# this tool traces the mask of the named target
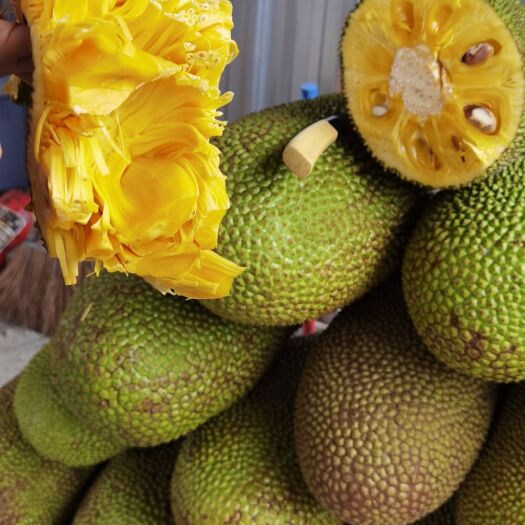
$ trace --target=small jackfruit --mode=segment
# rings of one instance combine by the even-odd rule
[[[66,284],[76,283],[79,261],[95,259],[97,269],[139,274],[159,289],[195,298],[212,298],[227,295],[233,279],[242,269],[211,251],[216,247],[218,227],[228,207],[225,180],[219,168],[219,151],[209,140],[222,134],[224,126],[218,108],[230,102],[232,93],[220,94],[219,83],[223,70],[237,54],[236,44],[231,40],[232,6],[228,0],[163,1],[21,0],[21,13],[30,26],[35,66],[28,165],[35,213],[50,254],[59,259]]]
[[[19,430],[13,407],[13,400],[17,382],[14,380],[0,388],[0,523],[8,525],[65,525],[69,522],[70,514],[78,496],[91,475],[91,469],[72,469],[58,463],[49,461],[39,456],[36,452],[24,439]]]
[[[525,87],[525,6],[517,0],[364,0],[349,17],[341,44],[342,75],[348,110],[370,150],[386,167],[396,170],[401,177],[432,187],[457,186],[494,171],[525,154],[525,114],[524,109]]]
[[[435,359],[417,336],[403,302],[400,283],[396,280],[385,285],[343,311],[321,337],[309,354],[300,382],[295,407],[295,441],[301,470],[312,493],[321,504],[348,523],[362,525],[406,525],[424,517],[447,501],[467,474],[477,457],[490,423],[495,397],[494,386],[454,372]]]
[[[179,444],[172,443],[149,449],[138,449],[130,450],[112,459],[98,476],[86,494],[71,525],[174,525],[171,514],[170,503],[170,481]]]
[[[457,525],[525,525],[525,383],[509,386],[498,409],[492,431],[478,461],[460,489],[458,495],[455,515]]]
[[[332,516],[313,499],[301,476],[293,445],[293,401],[299,376],[309,345],[309,340],[303,338],[290,341],[257,386],[247,397],[188,436],[184,442],[176,464],[172,482],[172,506],[176,523],[188,525],[223,525],[229,523],[241,525],[340,525],[341,521]]]
[[[525,260],[524,251],[525,227],[525,156],[497,175],[493,175],[465,189],[440,193],[434,199],[419,222],[407,247],[403,265],[403,289],[408,308],[418,333],[429,349],[436,357],[455,370],[489,381],[508,382],[525,380]]]
[[[237,325],[214,316],[197,302],[171,296],[163,296],[135,276],[103,273],[99,278],[91,277],[84,281],[73,297],[51,343],[52,381],[57,393],[70,411],[93,432],[102,434],[128,446],[147,447],[169,442],[189,432],[211,417],[227,408],[243,395],[260,377],[280,346],[288,330],[276,328],[262,329]]]
[[[301,182],[282,162],[283,149],[298,132],[323,118],[340,114],[344,109],[343,98],[337,95],[283,105],[248,116],[229,126],[217,144],[223,153],[222,168],[228,177],[227,185],[232,205],[220,229],[218,251],[222,256],[237,261],[248,269],[235,281],[229,297],[215,301],[204,301],[205,306],[222,317],[246,324],[269,326],[297,324],[338,308],[356,299],[387,276],[399,263],[413,208],[419,197],[416,188],[385,176],[383,170],[368,157],[358,136],[349,131],[320,158],[310,176]]]
[[[15,394],[14,407],[20,429],[24,437],[42,457],[74,467],[94,465],[116,455],[127,447],[124,443],[98,433],[93,433],[85,426],[69,411],[56,392],[51,382],[51,372],[50,368],[51,348],[47,345],[35,356],[21,374]]]

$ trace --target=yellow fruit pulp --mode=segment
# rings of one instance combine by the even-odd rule
[[[243,270],[212,251],[216,247],[219,225],[229,205],[224,178],[219,168],[219,151],[209,140],[222,134],[224,126],[218,108],[231,101],[231,93],[219,94],[219,83],[222,72],[237,54],[237,47],[231,39],[232,9],[229,0],[22,0],[22,12],[30,24],[35,64],[31,143],[34,154],[28,158],[35,212],[50,254],[59,258],[66,283],[75,283],[80,260],[95,259],[97,268],[139,274],[163,292],[172,292],[192,298],[216,298],[228,295],[233,279]]]
[[[345,90],[349,110],[357,127],[371,151],[385,166],[397,170],[402,177],[433,187],[454,186],[464,184],[483,174],[502,154],[516,136],[523,110],[524,82],[521,54],[509,30],[490,5],[483,0],[366,0],[350,17],[342,42],[342,64]]]

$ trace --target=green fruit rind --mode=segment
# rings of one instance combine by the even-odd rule
[[[402,300],[401,285],[397,282],[390,282],[343,311],[322,336],[309,355],[298,389],[295,418],[295,441],[301,470],[312,493],[320,503],[346,522],[361,525],[406,525],[424,517],[446,502],[458,487],[476,460],[490,423],[495,397],[494,386],[454,372],[435,359],[417,336]]]
[[[525,525],[525,383],[508,387],[497,414],[492,431],[478,461],[459,490],[456,507],[456,525]]]
[[[8,525],[64,525],[68,523],[71,507],[91,474],[91,469],[72,469],[58,463],[49,461],[39,456],[36,452],[23,438],[19,430],[13,407],[13,402],[16,386],[15,379],[0,389],[0,523]]]
[[[25,438],[35,449],[38,453],[47,459],[75,467],[93,465],[115,456],[127,447],[108,438],[92,432],[66,408],[51,383],[50,359],[51,349],[49,345],[35,355],[20,377],[15,396],[14,407],[20,429]]]
[[[224,525],[230,523],[240,525],[340,525],[341,521],[333,517],[314,500],[303,481],[295,455],[293,443],[293,398],[308,344],[304,339],[299,339],[290,343],[256,387],[247,397],[194,432],[184,442],[177,461],[172,482],[172,506],[176,523],[187,525]]]
[[[407,234],[411,212],[419,195],[415,188],[385,175],[383,170],[364,152],[361,139],[350,130],[340,133],[340,139],[319,158],[313,172],[304,180],[299,179],[287,169],[282,160],[283,151],[291,139],[314,122],[344,112],[343,100],[340,95],[332,95],[271,108],[248,116],[229,126],[217,143],[223,154],[221,168],[227,177],[227,187],[231,205],[219,232],[218,253],[246,267],[245,272],[235,280],[231,294],[224,299],[202,302],[206,307],[222,317],[246,324],[282,326],[297,324],[338,308],[355,300],[397,268]]]
[[[71,301],[52,342],[52,380],[57,392],[70,411],[91,429],[129,446],[146,447],[169,442],[189,432],[214,415],[226,409],[249,390],[262,374],[289,331],[276,328],[262,329],[237,325],[213,315],[196,301],[188,301],[179,297],[163,296],[138,277],[104,273],[97,277],[89,277],[81,286]]]
[[[403,265],[403,285],[405,298],[414,324],[420,336],[434,355],[450,367],[460,372],[489,381],[512,382],[525,380],[525,207],[525,157],[498,174],[457,192],[443,192],[434,199],[419,222],[407,247]]]
[[[170,481],[179,444],[172,443],[154,448],[130,450],[112,459],[99,475],[87,493],[73,521],[73,525],[174,525],[170,508]]]

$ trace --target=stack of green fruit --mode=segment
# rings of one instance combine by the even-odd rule
[[[71,301],[56,334],[15,381],[0,390],[0,524],[16,525],[525,525],[525,179],[522,52],[525,41],[525,7],[512,0],[421,1],[365,0],[349,19],[342,46],[345,97],[336,95],[281,106],[251,115],[230,126],[218,142],[232,205],[220,230],[219,254],[246,267],[226,299],[197,302],[159,294],[138,277],[104,273],[87,279]],[[476,78],[486,83],[490,73],[504,75],[489,112],[500,119],[517,110],[513,135],[500,121],[497,131],[458,129],[483,114],[473,110],[452,130],[461,147],[446,147],[442,125],[453,111],[453,101],[447,100],[419,128],[403,114],[417,107],[413,94],[428,84],[418,68],[432,72],[422,47],[409,47],[416,26],[431,46],[443,49],[442,70],[451,52],[438,36],[446,32],[449,49],[461,49],[459,73],[450,66],[439,82],[458,98],[476,95]],[[299,180],[283,163],[283,151],[295,136],[323,118],[347,113],[356,125],[339,128],[339,138],[321,155],[309,177]],[[358,36],[406,51],[395,55],[395,89],[406,90],[390,99],[380,97],[382,53],[357,43]],[[386,118],[403,138],[412,127],[419,144],[411,151],[409,138],[395,142],[386,122],[379,122],[383,143],[363,113],[369,101],[361,91],[371,96],[373,118]],[[339,309],[340,313],[323,333],[308,337],[292,335],[300,323]],[[410,91],[400,72],[404,67],[417,89]],[[435,103],[435,93],[429,94],[421,111]],[[371,54],[353,62],[348,55],[361,52]],[[491,139],[499,145],[500,157],[494,158]],[[430,193],[421,185],[449,188]],[[455,84],[467,80],[473,85],[462,90]],[[465,159],[448,158],[460,151]],[[483,26],[492,30],[482,40]],[[383,24],[381,16],[397,23]],[[512,67],[518,58],[519,74]]]

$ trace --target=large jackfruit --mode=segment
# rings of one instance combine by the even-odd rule
[[[52,380],[57,393],[70,411],[93,432],[101,434],[128,446],[152,446],[168,442],[192,430],[214,415],[226,409],[249,390],[262,374],[280,346],[289,330],[277,328],[257,328],[238,325],[214,316],[197,302],[160,294],[138,277],[106,273],[97,278],[92,277],[83,282],[71,301],[51,343]]]
[[[525,115],[524,108],[525,86],[525,6],[518,0],[364,0],[349,17],[341,45],[343,83],[349,112],[372,153],[386,166],[395,170],[404,178],[434,187],[457,186],[494,171],[525,154]]]
[[[51,369],[50,365],[51,349],[48,344],[35,356],[21,374],[15,394],[14,407],[20,429],[24,437],[42,457],[71,466],[85,466],[97,464],[116,455],[127,447],[125,443],[90,431],[86,426],[80,424],[78,418],[70,412],[56,391],[51,381]]]
[[[177,442],[149,449],[136,449],[128,451],[112,459],[99,475],[86,494],[71,525],[174,525],[171,514],[170,503],[170,482],[178,447]]]
[[[476,464],[459,491],[455,513],[457,525],[525,525],[525,383],[508,386],[496,415],[493,430]]]
[[[222,525],[230,523],[240,525],[340,525],[341,521],[331,515],[317,503],[309,492],[301,476],[293,444],[293,402],[299,377],[309,346],[309,339],[302,338],[290,341],[258,385],[247,397],[188,436],[183,444],[176,464],[172,482],[172,499],[173,513],[177,524],[194,525]]]
[[[428,348],[447,365],[461,372],[490,381],[504,382],[525,381],[525,156],[502,172],[462,190],[438,194],[419,222],[406,250],[403,268],[403,282],[405,298],[416,329]]]
[[[232,204],[219,233],[218,253],[248,268],[235,282],[229,298],[203,302],[210,310],[223,317],[247,324],[260,325],[293,325],[340,307],[359,297],[384,278],[398,265],[406,234],[411,211],[418,197],[416,189],[384,175],[383,171],[366,153],[358,136],[350,132],[335,144],[319,159],[312,174],[302,182],[287,169],[282,160],[283,151],[290,140],[300,131],[314,122],[344,110],[342,96],[329,96],[310,101],[302,101],[269,109],[246,117],[228,127],[218,144],[223,153],[222,168],[228,178],[227,185]]]
[[[362,525],[406,525],[424,517],[448,500],[474,464],[488,429],[493,409],[495,394],[494,386],[454,372],[435,359],[417,336],[403,303],[400,283],[393,281],[343,311],[315,345],[307,360],[296,397],[295,440],[301,470],[312,493],[323,505],[348,523]]]
[[[58,463],[41,458],[36,452],[24,439],[19,430],[13,407],[13,399],[16,386],[16,379],[0,389],[0,523],[8,525],[64,525],[70,522],[70,514],[78,496],[91,474],[91,469],[72,469]]]

